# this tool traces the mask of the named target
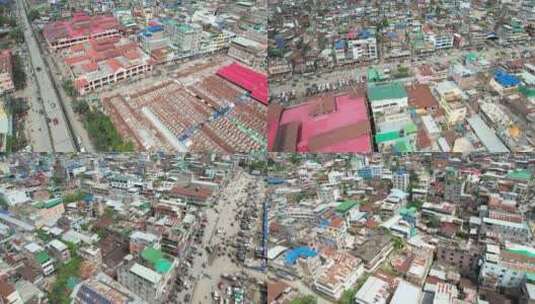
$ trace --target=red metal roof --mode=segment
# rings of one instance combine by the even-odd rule
[[[286,134],[279,134],[282,132],[274,132],[278,127],[298,122],[300,125],[297,136],[293,136],[292,139],[297,141],[297,152],[348,152],[363,153],[372,151],[371,138],[371,128],[369,122],[368,111],[364,98],[348,94],[345,95],[317,98],[311,101],[289,108],[283,110],[282,114],[269,116],[272,121],[268,121],[269,130],[268,139],[268,149],[274,152],[275,137],[281,136],[286,137]],[[332,111],[318,112],[318,105],[328,103],[327,99],[334,99],[335,105]]]
[[[70,21],[59,21],[48,23],[43,30],[44,37],[49,41],[53,41],[64,38],[74,38],[96,34],[104,32],[111,29],[119,29],[120,26],[117,20],[112,16],[89,16],[84,13],[75,13],[73,17]]]
[[[237,85],[250,92],[252,97],[265,105],[269,104],[268,103],[268,84],[267,75],[257,72],[249,68],[242,66],[237,63],[233,63],[229,65],[221,68],[217,71],[217,75]]]
[[[122,64],[118,61],[116,59],[112,58],[107,60],[107,63],[113,71],[113,73],[116,73],[119,69],[123,68]]]

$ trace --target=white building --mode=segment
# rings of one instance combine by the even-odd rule
[[[389,297],[391,293],[389,283],[379,278],[374,276],[370,276],[366,281],[363,286],[359,289],[355,296],[355,304],[386,304]]]
[[[395,173],[394,173],[392,178],[393,186],[394,189],[398,189],[406,192],[409,188],[410,180],[410,174],[404,171],[399,171]]]
[[[418,304],[416,303],[421,303],[423,297],[421,288],[418,287],[404,280],[400,280],[397,287],[394,292],[392,299],[391,298],[390,304],[396,304],[413,303]]]
[[[348,41],[350,50],[351,48],[353,59],[356,60],[368,60],[366,61],[377,59],[378,56],[377,51],[377,47],[376,38],[371,38]]]

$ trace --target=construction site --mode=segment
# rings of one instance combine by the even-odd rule
[[[123,138],[133,142],[137,150],[150,151],[171,151],[175,152],[196,151],[209,151],[231,153],[238,152],[265,151],[266,141],[265,134],[266,122],[267,77],[249,68],[240,65],[225,57],[216,57],[208,59],[200,59],[183,65],[163,80],[149,82],[150,85],[117,91],[102,98],[103,107]],[[250,81],[256,78],[260,81]]]

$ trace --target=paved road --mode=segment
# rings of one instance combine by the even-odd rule
[[[247,199],[246,189],[248,184],[254,182],[254,178],[243,172],[239,172],[236,176],[222,192],[216,205],[217,213],[214,208],[207,210],[207,217],[209,225],[206,229],[203,241],[203,247],[207,245],[213,247],[218,244],[221,244],[223,236],[234,238],[240,228],[234,217],[239,212],[238,203],[244,203]],[[217,289],[217,284],[221,279],[221,275],[225,273],[232,274],[243,271],[253,278],[260,280],[265,280],[265,275],[245,268],[233,262],[231,258],[226,253],[220,257],[213,253],[209,260],[205,255],[200,259],[195,261],[191,272],[201,274],[193,290],[192,303],[209,303],[211,300],[211,292]],[[203,262],[207,264],[205,269],[200,267]],[[222,234],[216,234],[217,230],[222,230]],[[234,251],[230,251],[234,256]]]
[[[427,58],[419,59],[415,57],[413,62],[406,58],[398,60],[393,60],[389,62],[382,62],[378,64],[371,63],[356,67],[338,67],[331,71],[323,71],[312,73],[308,76],[301,74],[295,74],[289,79],[272,81],[270,88],[270,95],[277,96],[283,92],[289,92],[294,91],[297,97],[296,99],[289,102],[289,104],[298,104],[302,102],[305,95],[306,88],[312,86],[312,84],[320,84],[333,83],[339,80],[360,80],[362,76],[366,76],[367,72],[368,66],[372,66],[382,70],[386,69],[394,70],[399,63],[407,67],[411,67],[425,63],[432,64],[438,63],[448,65],[457,60],[462,60],[470,51],[461,49],[448,49],[450,50],[440,51]],[[529,47],[520,46],[515,48],[507,49],[498,48],[491,46],[487,46],[481,51],[476,51],[477,54],[481,54],[486,59],[491,62],[513,58],[512,53],[520,54],[524,51],[529,50]],[[407,78],[399,81],[409,81],[413,78]],[[502,51],[506,53],[504,57],[500,53]]]
[[[17,92],[15,96],[27,99],[28,101],[29,109],[25,123],[25,133],[33,152],[48,152],[52,151],[52,143],[48,128],[43,105],[39,98],[39,93],[33,73],[33,69],[29,63],[25,66],[27,77],[27,86],[23,91]]]
[[[27,44],[33,67],[36,75],[37,82],[44,105],[45,110],[49,119],[49,124],[50,134],[52,138],[53,152],[75,152],[76,150],[73,137],[70,133],[66,120],[60,105],[60,100],[54,89],[51,78],[46,68],[42,55],[40,51],[28,20],[26,17],[26,10],[23,4],[23,0],[17,0],[17,4],[19,12],[24,24],[24,32],[26,44]],[[41,150],[41,147],[36,147],[36,150]]]

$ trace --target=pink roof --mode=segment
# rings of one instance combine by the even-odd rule
[[[268,83],[267,76],[261,73],[255,71],[251,69],[240,65],[236,63],[233,63],[229,65],[221,68],[217,71],[217,75],[218,75],[250,92],[252,97],[265,105],[269,104],[268,103]]]
[[[317,101],[307,102],[294,107],[289,108],[283,111],[278,125],[284,125],[293,122],[301,122],[300,133],[298,137],[297,148],[297,152],[309,152],[309,143],[315,138],[323,134],[336,131],[351,125],[358,123],[367,123],[369,128],[368,110],[364,98],[350,95],[335,96],[335,109],[333,112],[316,116],[310,115],[318,105]],[[348,139],[323,146],[320,150],[310,151],[313,152],[372,152],[371,137],[371,130],[367,134],[351,137]],[[273,143],[273,137],[268,141]],[[271,132],[270,136],[277,136]]]

